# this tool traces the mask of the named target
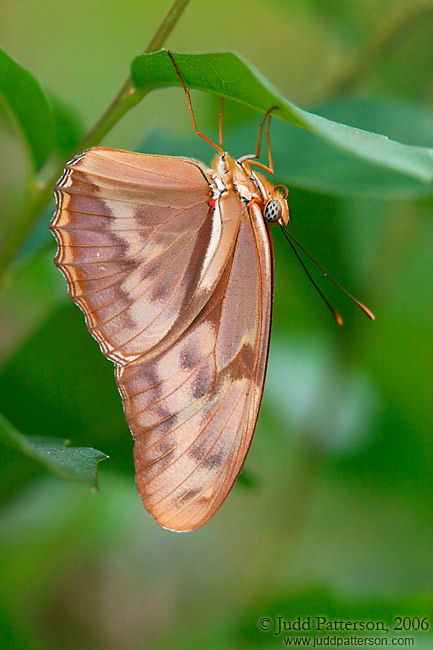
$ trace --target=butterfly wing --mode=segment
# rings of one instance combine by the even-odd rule
[[[56,262],[67,279],[70,296],[84,312],[87,325],[105,355],[116,363],[116,378],[123,401],[126,417],[135,439],[136,481],[146,507],[160,524],[174,530],[191,530],[204,524],[220,507],[241,469],[253,435],[261,401],[267,357],[272,303],[272,257],[270,240],[260,210],[254,203],[247,209],[234,191],[220,193],[210,170],[195,160],[138,154],[96,147],[72,160],[56,188],[57,209],[50,226],[59,244]]]
[[[120,364],[131,363],[154,356],[178,338],[203,307],[213,292],[231,254],[240,222],[241,208],[237,202],[222,221],[219,210],[214,208],[216,188],[211,178],[212,172],[201,163],[186,158],[146,155],[104,148],[93,148],[78,156],[66,166],[65,173],[56,187],[57,209],[50,226],[59,244],[56,262],[68,281],[69,295],[83,311],[88,328],[107,357]]]
[[[202,526],[219,508],[229,492],[243,464],[253,436],[261,401],[267,361],[271,319],[273,258],[270,239],[260,211],[255,204],[244,210],[233,254],[211,298],[181,337],[160,355],[149,362],[116,368],[116,379],[122,396],[126,417],[135,439],[136,482],[146,508],[162,526],[179,531],[191,530]],[[233,194],[220,198],[221,204]]]

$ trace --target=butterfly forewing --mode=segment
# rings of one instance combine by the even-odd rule
[[[243,464],[253,436],[261,400],[268,349],[270,320],[272,304],[272,266],[270,246],[265,226],[257,209],[244,212],[234,252],[214,293],[202,311],[179,340],[153,361],[141,365],[118,367],[116,371],[117,382],[123,399],[126,416],[135,439],[136,482],[146,507],[160,524],[173,530],[190,530],[201,526],[218,510],[231,488]]]
[[[232,211],[224,223],[210,206],[213,189],[203,164],[188,159],[154,156],[101,148],[94,148],[79,156],[70,163],[56,189],[58,207],[51,226],[59,245],[56,261],[68,281],[70,297],[83,309],[89,330],[99,343],[104,354],[117,363],[132,362],[146,354],[156,354],[168,336],[166,343],[175,340],[202,308],[213,291],[232,250],[239,225],[241,210]]]

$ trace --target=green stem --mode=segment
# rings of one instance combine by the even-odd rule
[[[74,153],[78,153],[98,143],[121,118],[127,112],[140,101],[146,93],[143,91],[135,89],[129,76],[120,90],[107,109],[88,133],[79,144]],[[187,5],[190,0],[175,0],[165,17],[148,44],[143,53],[149,53],[160,49],[164,44]]]
[[[188,4],[189,0],[176,0],[168,12],[146,48],[144,53],[149,53],[160,49],[166,41],[171,32]]]
[[[13,226],[5,240],[0,252],[0,283],[9,265],[12,261],[43,209],[47,208],[53,197],[53,187],[62,174],[64,167],[63,160],[46,180],[41,175],[32,183],[23,206],[14,221]],[[143,99],[147,92],[135,89],[129,76],[111,103],[94,125],[74,149],[68,154],[67,159],[71,158],[82,151],[97,144],[126,113]],[[172,31],[190,0],[175,0],[145,49],[145,54],[161,48]]]
[[[353,92],[377,66],[383,60],[399,47],[404,39],[433,12],[433,0],[407,0],[406,2],[398,6],[392,14],[387,16],[385,20],[381,22],[376,30],[362,45],[358,51],[339,72],[328,81],[320,92],[320,98],[324,100],[327,96]]]

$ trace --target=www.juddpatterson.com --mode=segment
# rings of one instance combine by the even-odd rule
[[[415,647],[415,641],[413,637],[396,638],[376,637],[361,637],[352,635],[348,637],[327,636],[317,637],[282,637],[284,647],[308,647],[312,648],[327,647],[334,647],[338,648],[345,647],[387,647]]]

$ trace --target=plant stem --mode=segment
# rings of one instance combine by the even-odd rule
[[[135,89],[129,76],[107,109],[79,144],[74,153],[78,153],[98,143],[119,120],[128,111],[140,101],[146,93],[140,90]],[[175,0],[165,17],[146,47],[143,53],[149,53],[157,50],[161,48],[170,34],[190,0]]]
[[[53,198],[53,187],[62,174],[65,161],[62,160],[46,180],[43,173],[39,175],[29,188],[26,199],[20,211],[14,221],[13,225],[0,250],[0,282],[1,282],[9,265],[12,261],[43,209],[47,207]],[[129,76],[111,103],[94,125],[72,151],[65,157],[70,160],[77,154],[90,147],[96,145],[129,110],[143,99],[147,91],[135,89]],[[145,53],[153,52],[161,48],[175,26],[190,0],[175,0],[145,49]]]
[[[398,6],[392,14],[387,16],[385,20],[381,22],[376,30],[362,45],[358,51],[336,75],[330,78],[320,92],[320,100],[332,95],[342,94],[351,92],[361,85],[364,80],[377,65],[399,47],[401,43],[427,16],[433,12],[433,0],[408,0],[403,4]]]
[[[166,41],[171,32],[188,4],[189,0],[175,0],[172,6],[165,17],[144,51],[146,54],[160,49]]]

